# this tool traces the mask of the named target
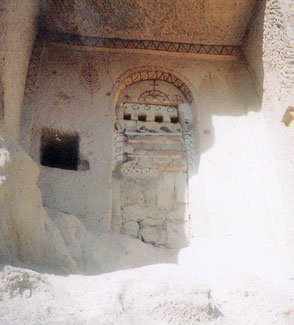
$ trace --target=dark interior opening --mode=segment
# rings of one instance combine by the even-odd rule
[[[131,114],[124,114],[124,120],[131,120]]]
[[[147,116],[142,114],[140,115],[138,115],[138,120],[144,122],[146,121]]]
[[[156,116],[155,117],[155,122],[162,123],[163,121],[163,116],[162,115],[158,115]]]
[[[177,117],[171,117],[171,123],[175,123],[175,124],[179,122],[179,118]]]
[[[53,130],[43,129],[41,141],[41,165],[49,167],[71,170],[77,170],[79,161],[79,137],[77,133],[72,134],[68,134]]]

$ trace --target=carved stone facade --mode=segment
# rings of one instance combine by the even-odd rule
[[[166,104],[144,104],[123,102],[117,109],[117,119],[115,123],[114,150],[114,161],[113,186],[120,188],[114,190],[117,194],[113,199],[113,226],[114,230],[139,239],[146,243],[173,248],[179,248],[187,245],[187,238],[189,215],[187,190],[188,184],[186,151],[184,137],[177,103],[173,106]],[[158,99],[158,93],[165,94],[157,88],[150,100]],[[145,90],[143,94],[149,91]]]
[[[83,307],[84,296],[75,300],[77,308],[69,302],[69,312],[63,309],[65,322],[83,323],[82,315],[88,318],[84,323],[99,321],[106,316],[105,324],[146,323],[140,308],[133,313],[132,305],[147,303],[151,316],[157,310],[160,316],[155,321],[175,322],[171,315],[176,313],[189,323],[202,322],[194,309],[202,303],[208,316],[221,313],[212,305],[210,291],[205,289],[205,305],[190,286],[190,277],[206,280],[217,288],[227,324],[281,324],[294,314],[292,310],[282,308],[283,299],[269,306],[266,299],[273,290],[259,294],[262,287],[249,280],[248,275],[271,279],[281,287],[290,288],[294,272],[293,168],[294,110],[287,111],[292,119],[285,124],[280,122],[288,107],[293,107],[294,65],[294,4],[293,0],[124,0],[44,0],[37,27],[39,0],[2,0],[0,4],[0,182],[0,261],[11,264],[39,268],[44,272],[91,273],[110,273],[101,277],[101,291],[96,285],[89,294],[91,305]],[[157,263],[173,263],[181,281],[187,273],[189,291],[168,295],[160,282],[164,277],[173,288],[175,283],[162,266],[153,266],[156,272],[148,274],[148,269],[137,269],[135,280],[131,269]],[[17,317],[21,324],[28,321],[28,309],[20,320],[15,303],[8,303],[13,318]],[[234,300],[231,291],[240,276],[242,284],[235,297],[245,302],[243,306]],[[99,311],[96,319],[90,310],[97,311],[97,297],[107,305],[106,313]],[[56,318],[50,306],[36,322]],[[129,269],[127,279],[121,272],[115,275],[108,272]],[[118,322],[111,322],[109,317],[116,308]],[[2,284],[14,285],[18,280],[12,273],[12,282],[3,280]],[[156,308],[147,301],[155,291]],[[244,318],[244,310],[251,304],[252,308],[248,319]],[[117,290],[103,291],[114,283]],[[8,324],[4,305],[3,323]],[[70,281],[75,287],[72,293],[77,294],[76,281]],[[260,320],[253,319],[258,311],[261,316]],[[38,36],[33,50],[33,44],[38,27]],[[91,286],[83,281],[81,289]],[[227,282],[228,294],[222,295]]]

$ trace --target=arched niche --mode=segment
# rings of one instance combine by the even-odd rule
[[[112,228],[116,232],[135,237],[147,243],[168,248],[179,248],[187,246],[189,239],[187,235],[190,221],[188,195],[188,176],[193,166],[194,153],[193,130],[193,121],[191,105],[193,98],[191,91],[184,82],[173,75],[158,70],[148,71],[134,70],[125,74],[126,78],[120,78],[120,83],[117,87],[114,130],[112,186]]]

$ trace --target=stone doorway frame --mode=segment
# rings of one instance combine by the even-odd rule
[[[178,107],[179,121],[181,125],[186,152],[188,169],[187,173],[188,179],[187,183],[188,191],[188,202],[190,201],[189,194],[189,180],[191,176],[195,174],[196,164],[195,146],[194,117],[193,111],[195,111],[195,117],[196,115],[196,109],[194,109],[194,96],[197,92],[186,78],[169,69],[158,67],[148,67],[144,66],[131,69],[121,75],[114,84],[112,92],[112,109],[114,122],[113,137],[113,160],[111,183],[112,191],[111,226],[112,230],[117,234],[118,230],[115,225],[115,218],[121,218],[120,206],[114,202],[120,202],[120,190],[118,191],[119,187],[114,184],[118,181],[113,176],[116,171],[121,165],[123,161],[123,133],[116,124],[117,118],[117,111],[120,97],[122,90],[138,82],[151,80],[164,81],[174,85],[178,89],[180,90],[186,100],[184,103],[178,103]]]

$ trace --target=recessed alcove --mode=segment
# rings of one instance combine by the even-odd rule
[[[43,129],[42,132],[41,143],[40,162],[42,166],[71,170],[78,170],[79,160],[79,141],[80,141],[78,133],[75,132],[71,133],[67,133],[54,130],[50,129]]]
[[[138,116],[138,121],[145,122],[146,122],[147,116],[145,114],[141,114],[139,115]]]
[[[159,115],[155,116],[155,122],[160,123],[164,122],[163,121],[163,116],[162,115]]]
[[[124,114],[124,120],[131,120],[131,114]]]
[[[172,122],[170,123],[175,123],[173,124],[179,123],[179,118],[177,117],[171,117],[170,121]]]

